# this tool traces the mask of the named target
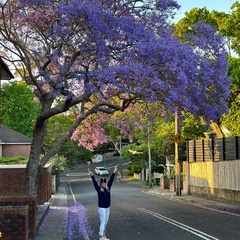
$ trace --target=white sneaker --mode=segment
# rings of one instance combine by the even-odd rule
[[[111,240],[105,237],[107,236],[102,236],[102,238],[101,236],[99,240]]]
[[[106,235],[105,230],[103,236],[105,239],[103,240],[111,240],[106,237]]]

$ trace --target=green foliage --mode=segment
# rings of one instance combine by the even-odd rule
[[[55,146],[56,143],[64,136],[71,126],[73,122],[73,117],[70,113],[69,115],[62,114],[60,115],[54,116],[50,118],[48,122],[47,129],[44,140],[44,152],[46,152],[50,149]],[[77,142],[69,140],[66,144],[62,146],[58,153],[60,155],[65,157],[66,161],[66,165],[69,169],[77,165],[76,164],[83,160],[90,159],[92,156],[92,152],[91,152],[83,147],[77,145]]]
[[[105,130],[105,131],[110,139],[112,139],[113,142],[116,142],[121,134],[120,135],[120,130],[116,127],[114,126],[110,123],[111,124],[107,123],[106,123],[104,128]]]
[[[66,166],[66,158],[64,156],[60,156],[57,154],[49,160],[49,163],[52,163],[52,174],[58,176],[59,176],[60,173],[63,172]]]
[[[28,158],[27,157],[19,156],[16,156],[12,157],[0,157],[0,164],[3,165],[21,164],[26,164],[28,162]]]
[[[121,150],[121,154],[119,160],[131,159],[130,158],[131,154],[130,154],[129,150],[131,146],[130,145],[123,147]]]
[[[231,86],[231,93],[228,100],[230,109],[228,113],[223,115],[221,119],[221,126],[228,129],[231,132],[227,134],[229,135],[228,136],[232,135],[233,136],[239,136],[240,134],[240,127],[239,123],[240,115],[240,68],[240,59],[238,58],[230,58],[229,76],[231,76],[233,80]]]
[[[138,159],[136,158],[130,161],[132,162],[129,163],[128,170],[131,172],[129,173],[134,173],[138,174],[140,173],[142,169],[146,169],[146,165],[145,162],[141,161],[141,159]]]
[[[194,8],[192,9],[188,12],[186,12],[184,18],[180,19],[176,25],[175,23],[175,29],[179,37],[182,38],[186,35],[184,34],[189,34],[194,32],[193,27],[193,26],[196,22],[201,20],[217,28],[217,24],[218,25],[215,19],[211,17],[210,13],[205,7],[203,8]]]
[[[231,107],[228,113],[229,114],[224,114],[222,118],[222,125],[228,129],[231,133],[231,135],[239,136],[240,134],[240,123],[239,125],[240,117],[240,95],[237,95],[235,98],[234,102],[231,103]]]
[[[59,114],[61,115],[56,115],[52,117],[48,120],[48,123],[46,133],[44,137],[44,144],[47,145],[52,145],[57,143],[60,138],[64,136],[71,126],[73,122],[72,117],[73,116],[69,115]]]
[[[95,147],[94,154],[104,154],[110,152],[111,149],[111,152],[114,148],[115,150],[115,147],[112,141],[111,141],[107,143],[104,143],[100,145],[96,148]]]
[[[224,31],[221,31],[222,34],[229,36],[230,39],[231,37],[231,43],[232,41],[231,48],[238,54],[240,54],[240,40],[239,33],[240,9],[240,5],[239,1],[237,1],[232,5],[231,9],[232,11],[228,18],[223,19],[223,21]]]
[[[231,93],[228,99],[230,109],[228,113],[224,114],[220,120],[221,122],[221,126],[229,130],[231,135],[240,135],[240,128],[238,123],[240,118],[240,113],[239,109],[240,103],[240,99],[239,95],[240,91],[240,62],[239,58],[231,57],[233,50],[235,55],[240,53],[240,44],[239,29],[240,3],[236,2],[232,5],[231,10],[232,10],[230,14],[214,11],[210,12],[205,8],[194,8],[189,12],[185,13],[185,17],[178,22],[175,26],[178,36],[183,39],[184,35],[193,31],[193,26],[199,19],[211,25],[220,33],[226,38],[226,46],[229,52],[229,60],[230,64],[228,72],[230,77],[233,79],[231,86]],[[193,122],[190,116],[189,121],[184,123],[185,125],[182,132],[185,138],[192,139],[196,139],[200,136],[203,136],[202,125],[203,125],[202,121],[197,122]],[[191,133],[192,129],[196,132]]]
[[[82,161],[89,159],[93,156],[93,153],[90,151],[81,146],[78,146],[76,142],[72,141],[68,141],[65,145],[62,146],[58,153],[58,155],[63,156],[65,159],[65,164],[67,168],[72,168]],[[52,144],[50,144],[44,146],[44,152],[48,151],[48,149],[52,147]]]
[[[172,169],[170,173],[169,172],[167,177],[170,179],[173,179],[175,175],[175,169]]]
[[[187,113],[185,114],[185,118],[182,123],[181,134],[183,138],[183,139],[187,140],[187,139],[191,140],[202,139],[200,138],[205,138],[205,136],[204,132],[206,131],[205,126],[206,124],[203,118],[197,119],[196,118],[194,115]]]
[[[65,156],[67,165],[70,168],[75,166],[82,161],[89,159],[93,156],[93,153],[90,151],[81,146],[79,146],[75,143],[77,142],[69,141],[67,144],[62,147],[59,153],[60,153]]]
[[[173,117],[169,117],[168,121],[166,123],[163,118],[158,120],[155,132],[156,139],[154,140],[153,138],[155,148],[159,155],[160,156],[169,156],[174,155],[175,148],[174,137],[174,133],[175,129],[174,124],[174,119]],[[154,148],[152,148],[153,150],[154,152]]]
[[[206,7],[202,7],[204,8],[194,8],[189,11],[190,12],[185,12],[185,14],[184,18],[180,19],[174,26],[177,33],[178,37],[184,41],[186,41],[186,34],[190,34],[195,32],[194,31],[193,27],[198,21],[202,21],[210,25],[217,31],[221,34],[222,34],[227,37],[225,38],[230,38],[234,34],[230,32],[232,28],[231,23],[233,16],[223,12],[212,11],[212,12],[208,11]]]
[[[230,78],[231,76],[233,80],[231,86],[231,95],[230,95],[228,100],[230,109],[232,105],[235,105],[238,100],[236,99],[240,92],[240,59],[238,58],[231,58],[230,61],[230,65],[228,71]]]
[[[156,161],[157,165],[161,164],[165,164],[166,160],[166,155],[171,163],[174,163],[175,147],[174,137],[175,133],[175,119],[173,114],[168,114],[168,116],[165,115],[164,117],[157,115],[151,127],[150,132],[150,137],[151,159]],[[131,167],[128,168],[132,172],[138,173],[141,168],[146,168],[145,163],[148,162],[148,131],[147,127],[142,129],[135,126],[134,131],[134,137],[136,144],[131,144],[126,147],[123,147],[121,153],[121,159],[131,159]],[[205,122],[201,118],[197,120],[194,115],[188,113],[184,113],[185,115],[180,117],[185,119],[181,123],[181,134],[184,139],[200,139],[205,137],[204,133],[206,129],[205,128]],[[152,170],[157,172],[161,172],[164,170],[162,168],[154,167],[153,166]],[[145,126],[148,122],[148,118],[142,118],[142,124],[145,120]],[[143,153],[134,155],[129,150],[139,152]],[[132,111],[127,113],[129,115],[134,115]],[[138,111],[137,107],[136,105],[134,111]]]
[[[138,146],[134,144],[132,144],[122,148],[120,160],[123,159],[129,159],[130,161],[130,165],[129,163],[128,169],[130,172],[131,173],[140,173],[142,169],[146,168],[145,162],[147,158],[146,150],[143,149],[143,145]],[[137,154],[132,154],[135,153]],[[138,154],[139,153],[141,154]]]
[[[193,31],[193,26],[199,19],[211,25],[220,33],[226,38],[226,45],[229,51],[229,59],[230,65],[228,71],[229,75],[233,80],[231,86],[231,93],[228,99],[229,107],[230,108],[228,113],[224,114],[220,120],[221,122],[221,127],[230,130],[224,135],[229,134],[226,136],[235,135],[240,136],[240,126],[239,122],[240,116],[240,95],[239,97],[240,89],[240,62],[239,58],[231,57],[231,53],[235,50],[235,55],[240,53],[240,42],[239,31],[240,3],[236,2],[232,5],[230,14],[214,11],[210,12],[205,8],[193,8],[190,12],[185,13],[185,17],[178,22],[175,26],[178,36],[182,39],[185,34]],[[181,133],[185,139],[197,139],[201,136],[204,137],[204,130],[203,128],[204,124],[202,120],[198,121],[192,116],[188,116],[186,121],[184,121],[183,126]]]
[[[21,82],[11,82],[3,85],[1,91],[2,110],[0,117],[0,122],[7,127],[21,133],[26,136],[31,137],[33,136],[33,131],[36,118],[40,110],[40,106],[39,102],[34,101],[34,95],[31,89],[24,83],[20,81]]]
[[[159,178],[155,178],[153,181],[153,185],[155,186],[159,186],[160,184],[160,179]]]

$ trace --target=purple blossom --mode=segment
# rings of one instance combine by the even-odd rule
[[[20,0],[21,9],[15,0],[8,8],[1,3],[1,19],[6,19],[10,16],[14,17],[5,23],[13,24],[4,30],[15,32],[0,34],[0,38],[9,49],[13,49],[13,53],[20,51],[16,61],[25,62],[30,75],[35,80],[42,106],[46,113],[45,118],[67,111],[66,105],[61,102],[56,108],[48,101],[63,99],[67,101],[68,106],[75,106],[79,109],[83,107],[82,115],[77,115],[75,129],[79,123],[82,133],[88,133],[86,129],[81,129],[81,125],[85,126],[84,121],[91,115],[105,111],[111,113],[118,110],[123,111],[129,104],[122,105],[128,101],[135,100],[151,102],[160,102],[172,112],[177,108],[187,110],[197,116],[203,115],[207,121],[215,120],[228,110],[226,100],[229,94],[230,80],[227,75],[228,64],[223,39],[209,26],[200,21],[193,27],[193,34],[187,36],[184,43],[177,39],[169,22],[169,18],[173,17],[175,10],[180,7],[175,0],[161,0],[131,1],[128,5],[124,0],[114,1],[86,0],[56,1]],[[79,143],[89,147],[93,147],[105,141],[104,134],[98,125],[92,135],[79,134]],[[7,42],[4,36],[18,37]],[[89,136],[97,137],[101,140],[92,140]],[[21,51],[22,46],[27,51]],[[12,14],[7,13],[10,8]],[[75,133],[74,140],[78,139]],[[130,125],[127,131],[131,131]]]

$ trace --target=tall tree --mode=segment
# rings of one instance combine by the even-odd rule
[[[24,71],[18,71],[27,84],[34,86],[34,93],[38,98],[41,104],[41,109],[35,123],[32,146],[27,168],[27,179],[26,194],[31,195],[36,193],[38,172],[72,135],[76,129],[80,125],[92,115],[100,113],[112,114],[116,111],[122,111],[128,107],[131,102],[137,102],[143,99],[151,102],[159,101],[172,111],[176,109],[186,109],[193,113],[205,116],[207,121],[220,117],[227,108],[225,100],[229,92],[229,80],[227,76],[228,64],[226,60],[226,54],[221,37],[216,34],[212,28],[202,23],[197,24],[194,29],[197,34],[189,38],[188,43],[183,44],[174,35],[173,30],[168,24],[168,17],[173,16],[174,9],[179,7],[175,1],[165,0],[121,0],[117,1],[113,0],[104,1],[100,0],[45,0],[7,0],[0,4],[0,43],[2,52],[9,54],[7,60],[11,59],[12,63],[18,63]],[[41,149],[48,120],[55,115],[69,111],[72,107],[77,111],[76,118],[71,127],[41,159]]]
[[[229,112],[223,115],[221,119],[223,126],[227,128],[227,129],[231,132],[227,134],[238,136],[240,135],[240,125],[238,124],[240,117],[240,66],[240,59],[238,58],[231,58],[230,61],[229,74],[232,78],[233,80],[231,86],[231,94],[228,100],[229,104]]]
[[[240,49],[239,26],[240,18],[239,20],[240,12],[240,5],[237,0],[231,7],[229,13],[226,13],[214,11],[210,12],[205,8],[194,8],[188,12],[185,13],[185,17],[178,22],[175,26],[176,31],[181,39],[184,39],[185,35],[193,32],[193,27],[196,22],[201,20],[209,24],[214,27],[217,31],[223,35],[226,40],[226,45],[228,49],[229,55],[228,59],[230,64],[228,71],[228,73],[232,80],[231,87],[230,85],[231,94],[229,95],[228,102],[230,108],[228,113],[224,114],[220,120],[222,127],[226,127],[230,130],[230,134],[235,135],[240,135],[240,129],[237,123],[240,115],[239,109],[240,89],[239,72],[240,74],[240,62],[238,57],[232,57],[240,54]]]
[[[1,118],[3,125],[10,128],[31,138],[33,136],[34,122],[40,111],[40,103],[34,100],[34,95],[31,89],[24,82],[20,81],[21,82],[12,82],[3,84],[1,91],[2,105]]]
[[[215,11],[215,10],[211,12],[205,7],[203,8],[194,8],[189,11],[190,12],[185,12],[185,14],[184,18],[180,19],[174,26],[178,35],[180,39],[184,40],[186,36],[190,34],[195,32],[193,28],[193,27],[198,21],[202,21],[210,25],[217,31],[225,37],[225,44],[226,44],[230,57],[233,51],[232,44],[233,37],[234,35],[232,31],[231,32],[232,27],[231,25],[232,21],[233,15],[232,15],[228,13]]]
[[[232,41],[232,45],[231,46],[238,55],[240,54],[240,42],[239,31],[240,13],[240,5],[239,1],[237,1],[232,5],[231,9],[232,11],[230,17],[228,18],[223,19],[222,26],[223,26],[222,33],[227,36],[231,37]]]

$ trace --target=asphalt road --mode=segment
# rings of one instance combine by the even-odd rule
[[[121,169],[121,165],[122,167],[122,168],[126,168],[128,164],[129,160],[119,161],[118,157],[108,157],[107,159],[103,159],[103,161],[98,163],[94,163],[90,164],[90,168],[93,173],[96,166],[100,167],[98,166],[104,167],[108,169],[109,173],[112,173],[114,166],[118,166],[119,172]],[[82,179],[88,177],[87,175],[88,171],[88,164],[83,164],[79,166],[79,167],[72,170],[66,171],[65,172],[61,174],[61,180],[67,180],[67,181],[71,180]]]
[[[162,239],[167,240],[191,240],[204,239],[215,240],[219,239],[224,240],[240,240],[240,217],[233,214],[226,214],[208,209],[205,209],[160,198],[144,193],[141,188],[135,186],[124,182],[116,182],[115,180],[111,190],[112,200],[110,217],[107,232],[108,237],[112,240],[158,240]],[[73,226],[72,233],[72,239],[81,239],[77,237],[77,228],[81,228],[84,233],[92,240],[98,239],[98,230],[99,222],[97,210],[97,195],[91,181],[88,176],[87,171],[87,165],[66,173],[62,178],[69,181],[68,188],[68,202],[74,202],[78,205],[78,210],[74,209],[68,218],[68,225]],[[95,165],[107,167],[111,173],[114,165],[119,163],[116,157],[104,163],[92,164],[91,169],[93,172]],[[74,228],[74,224],[70,224],[78,217],[82,218],[78,225]],[[74,231],[76,231],[76,237],[74,238]]]

